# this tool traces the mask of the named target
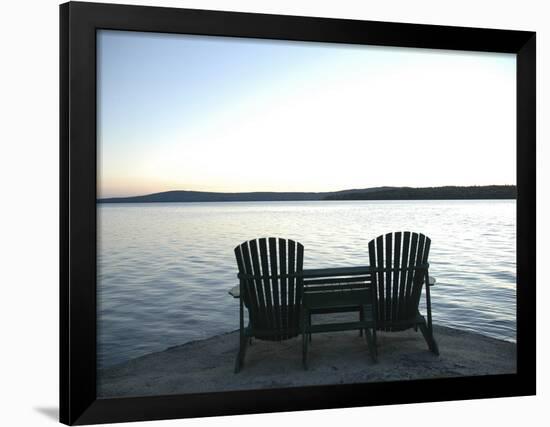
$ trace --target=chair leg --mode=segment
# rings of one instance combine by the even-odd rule
[[[242,336],[241,335],[239,342],[239,350],[236,361],[235,365],[235,369],[234,371],[235,373],[239,373],[244,363],[247,347],[249,341],[246,337]]]
[[[367,328],[365,328],[365,333],[367,344],[368,342],[369,351],[371,358],[374,363],[377,363],[377,357],[376,342],[371,331],[371,329]]]
[[[377,332],[376,327],[373,327],[372,331],[374,347],[375,355],[378,356],[377,345]]]
[[[308,313],[304,313],[302,320],[303,324],[302,325],[302,362],[304,370],[307,370],[308,368],[307,360],[308,342],[311,338],[311,334],[306,332],[310,329],[309,328],[310,323],[307,322],[312,316]]]
[[[304,334],[303,337],[303,341],[302,358],[302,362],[304,370],[306,370],[308,369],[307,360],[308,342],[308,338],[307,334]]]
[[[310,332],[308,335],[309,342],[311,343],[312,341],[312,335]],[[308,325],[311,325],[311,315],[312,317],[311,313],[309,314],[308,323],[309,321]]]
[[[364,329],[366,339],[369,348],[369,352],[373,362],[377,364],[377,359],[376,336],[376,327],[371,325],[371,326]],[[365,306],[360,306],[360,316],[362,322],[365,318]]]
[[[422,323],[418,325],[421,331],[424,338],[428,345],[430,351],[437,355],[439,355],[439,351],[437,343],[433,335],[433,330],[432,330],[424,323]]]

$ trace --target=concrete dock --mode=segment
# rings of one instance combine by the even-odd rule
[[[378,364],[371,361],[365,339],[358,336],[357,331],[316,334],[309,348],[309,370],[303,370],[301,360],[301,337],[281,342],[268,342],[255,340],[248,349],[243,370],[237,374],[232,373],[238,349],[238,331],[212,337],[204,340],[191,342],[137,358],[116,366],[98,372],[98,396],[104,397],[142,396],[288,387],[361,382],[398,381],[402,380],[516,373],[516,344],[473,333],[434,325],[434,334],[439,345],[440,357],[429,352],[421,333],[411,330],[395,333],[378,333]]]

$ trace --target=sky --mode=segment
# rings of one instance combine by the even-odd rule
[[[383,186],[414,186],[515,184],[516,180],[516,57],[512,54],[488,53],[251,39],[100,30],[97,37],[98,79],[97,89],[98,197],[129,196],[172,190],[237,192],[248,191],[326,191]]]

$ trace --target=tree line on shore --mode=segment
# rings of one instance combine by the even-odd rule
[[[191,191],[170,191],[139,196],[97,199],[99,203],[142,203],[175,202],[215,202],[270,201],[358,200],[436,200],[469,199],[515,199],[517,194],[516,185],[490,185],[488,186],[451,186],[418,188],[410,187],[379,187],[360,189],[345,190],[333,192],[253,192],[231,193]]]
[[[469,199],[515,199],[517,195],[516,186],[510,185],[492,185],[488,186],[455,186],[433,187],[418,188],[408,187],[398,187],[382,188],[376,191],[363,191],[344,192],[326,195],[324,200],[436,200]]]

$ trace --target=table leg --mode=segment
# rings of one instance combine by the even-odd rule
[[[303,346],[302,353],[302,359],[303,367],[306,371],[308,369],[307,362],[308,341],[309,325],[308,318],[309,320],[310,316],[308,309],[304,309],[302,319],[302,342]]]
[[[376,335],[376,327],[374,324],[373,326],[365,328],[365,333],[366,339],[369,349],[370,356],[374,363],[378,362],[377,361]],[[361,311],[363,315],[363,320],[364,318],[365,307],[361,306]]]
[[[359,318],[360,322],[364,321],[364,311],[362,306],[361,305],[359,312]],[[359,332],[359,336],[362,337],[363,335],[363,329],[360,329]]]

